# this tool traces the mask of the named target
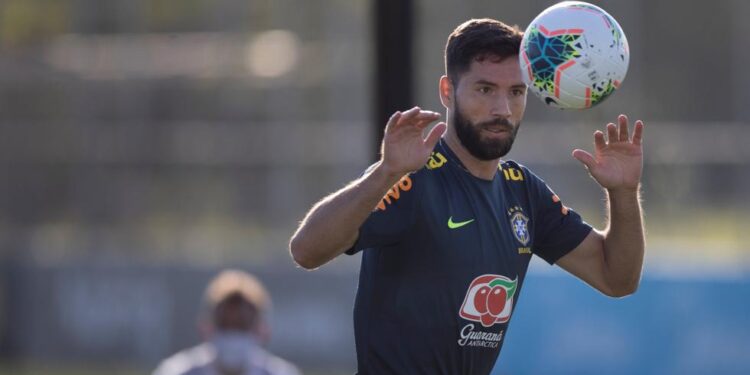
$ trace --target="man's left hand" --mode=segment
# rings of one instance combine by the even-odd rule
[[[642,138],[644,123],[639,120],[635,122],[632,138],[629,133],[627,116],[621,114],[618,118],[618,125],[611,123],[607,124],[607,139],[602,131],[598,130],[594,133],[594,155],[580,149],[573,150],[572,156],[584,164],[591,175],[601,186],[610,191],[637,191],[640,183],[643,163]]]

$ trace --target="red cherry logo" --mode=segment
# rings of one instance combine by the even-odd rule
[[[495,322],[496,318],[488,313],[481,315],[481,319],[480,319],[483,326],[488,327],[492,326]]]
[[[492,288],[489,293],[486,304],[488,312],[495,317],[500,315],[500,313],[504,310],[506,303],[507,298],[507,294],[506,290],[502,287],[498,285]]]
[[[485,285],[480,287],[477,291],[474,297],[474,305],[476,309],[482,316],[488,312],[488,296],[490,292],[490,287]]]

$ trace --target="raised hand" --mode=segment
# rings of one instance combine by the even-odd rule
[[[387,124],[381,150],[382,156],[382,165],[389,173],[398,174],[405,174],[420,168],[426,163],[434,147],[448,126],[443,122],[436,124],[425,138],[423,138],[423,130],[431,123],[437,120],[441,116],[437,112],[421,110],[418,106],[404,112],[397,112],[392,115]]]
[[[632,138],[630,137],[628,127],[628,118],[621,114],[618,118],[618,125],[611,123],[607,124],[607,139],[602,131],[598,130],[594,133],[594,155],[579,149],[573,151],[572,156],[583,163],[593,178],[603,187],[612,191],[632,191],[637,190],[640,182],[643,162],[642,139],[644,124],[639,120],[635,122]]]

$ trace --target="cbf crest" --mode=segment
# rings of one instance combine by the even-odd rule
[[[510,217],[510,223],[512,231],[514,236],[523,246],[527,246],[530,241],[530,235],[529,231],[528,224],[529,219],[524,214],[521,208],[516,206],[508,210],[508,214]]]

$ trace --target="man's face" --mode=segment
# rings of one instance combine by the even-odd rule
[[[526,86],[522,80],[518,60],[514,55],[501,61],[489,57],[480,62],[473,60],[469,70],[461,75],[458,83],[453,83],[454,96],[452,112],[453,125],[460,141],[473,156],[481,160],[495,160],[507,154],[510,150],[518,130],[525,110],[526,100]]]
[[[241,375],[249,368],[252,351],[256,344],[254,339],[257,329],[258,311],[253,305],[243,298],[237,295],[228,298],[217,306],[214,315],[215,330],[211,337],[211,342],[215,351],[215,360],[216,370],[223,375]]]
[[[253,305],[244,299],[238,296],[232,296],[219,304],[214,313],[214,323],[216,328],[221,331],[245,331],[250,332],[256,328],[258,317],[258,311]]]

